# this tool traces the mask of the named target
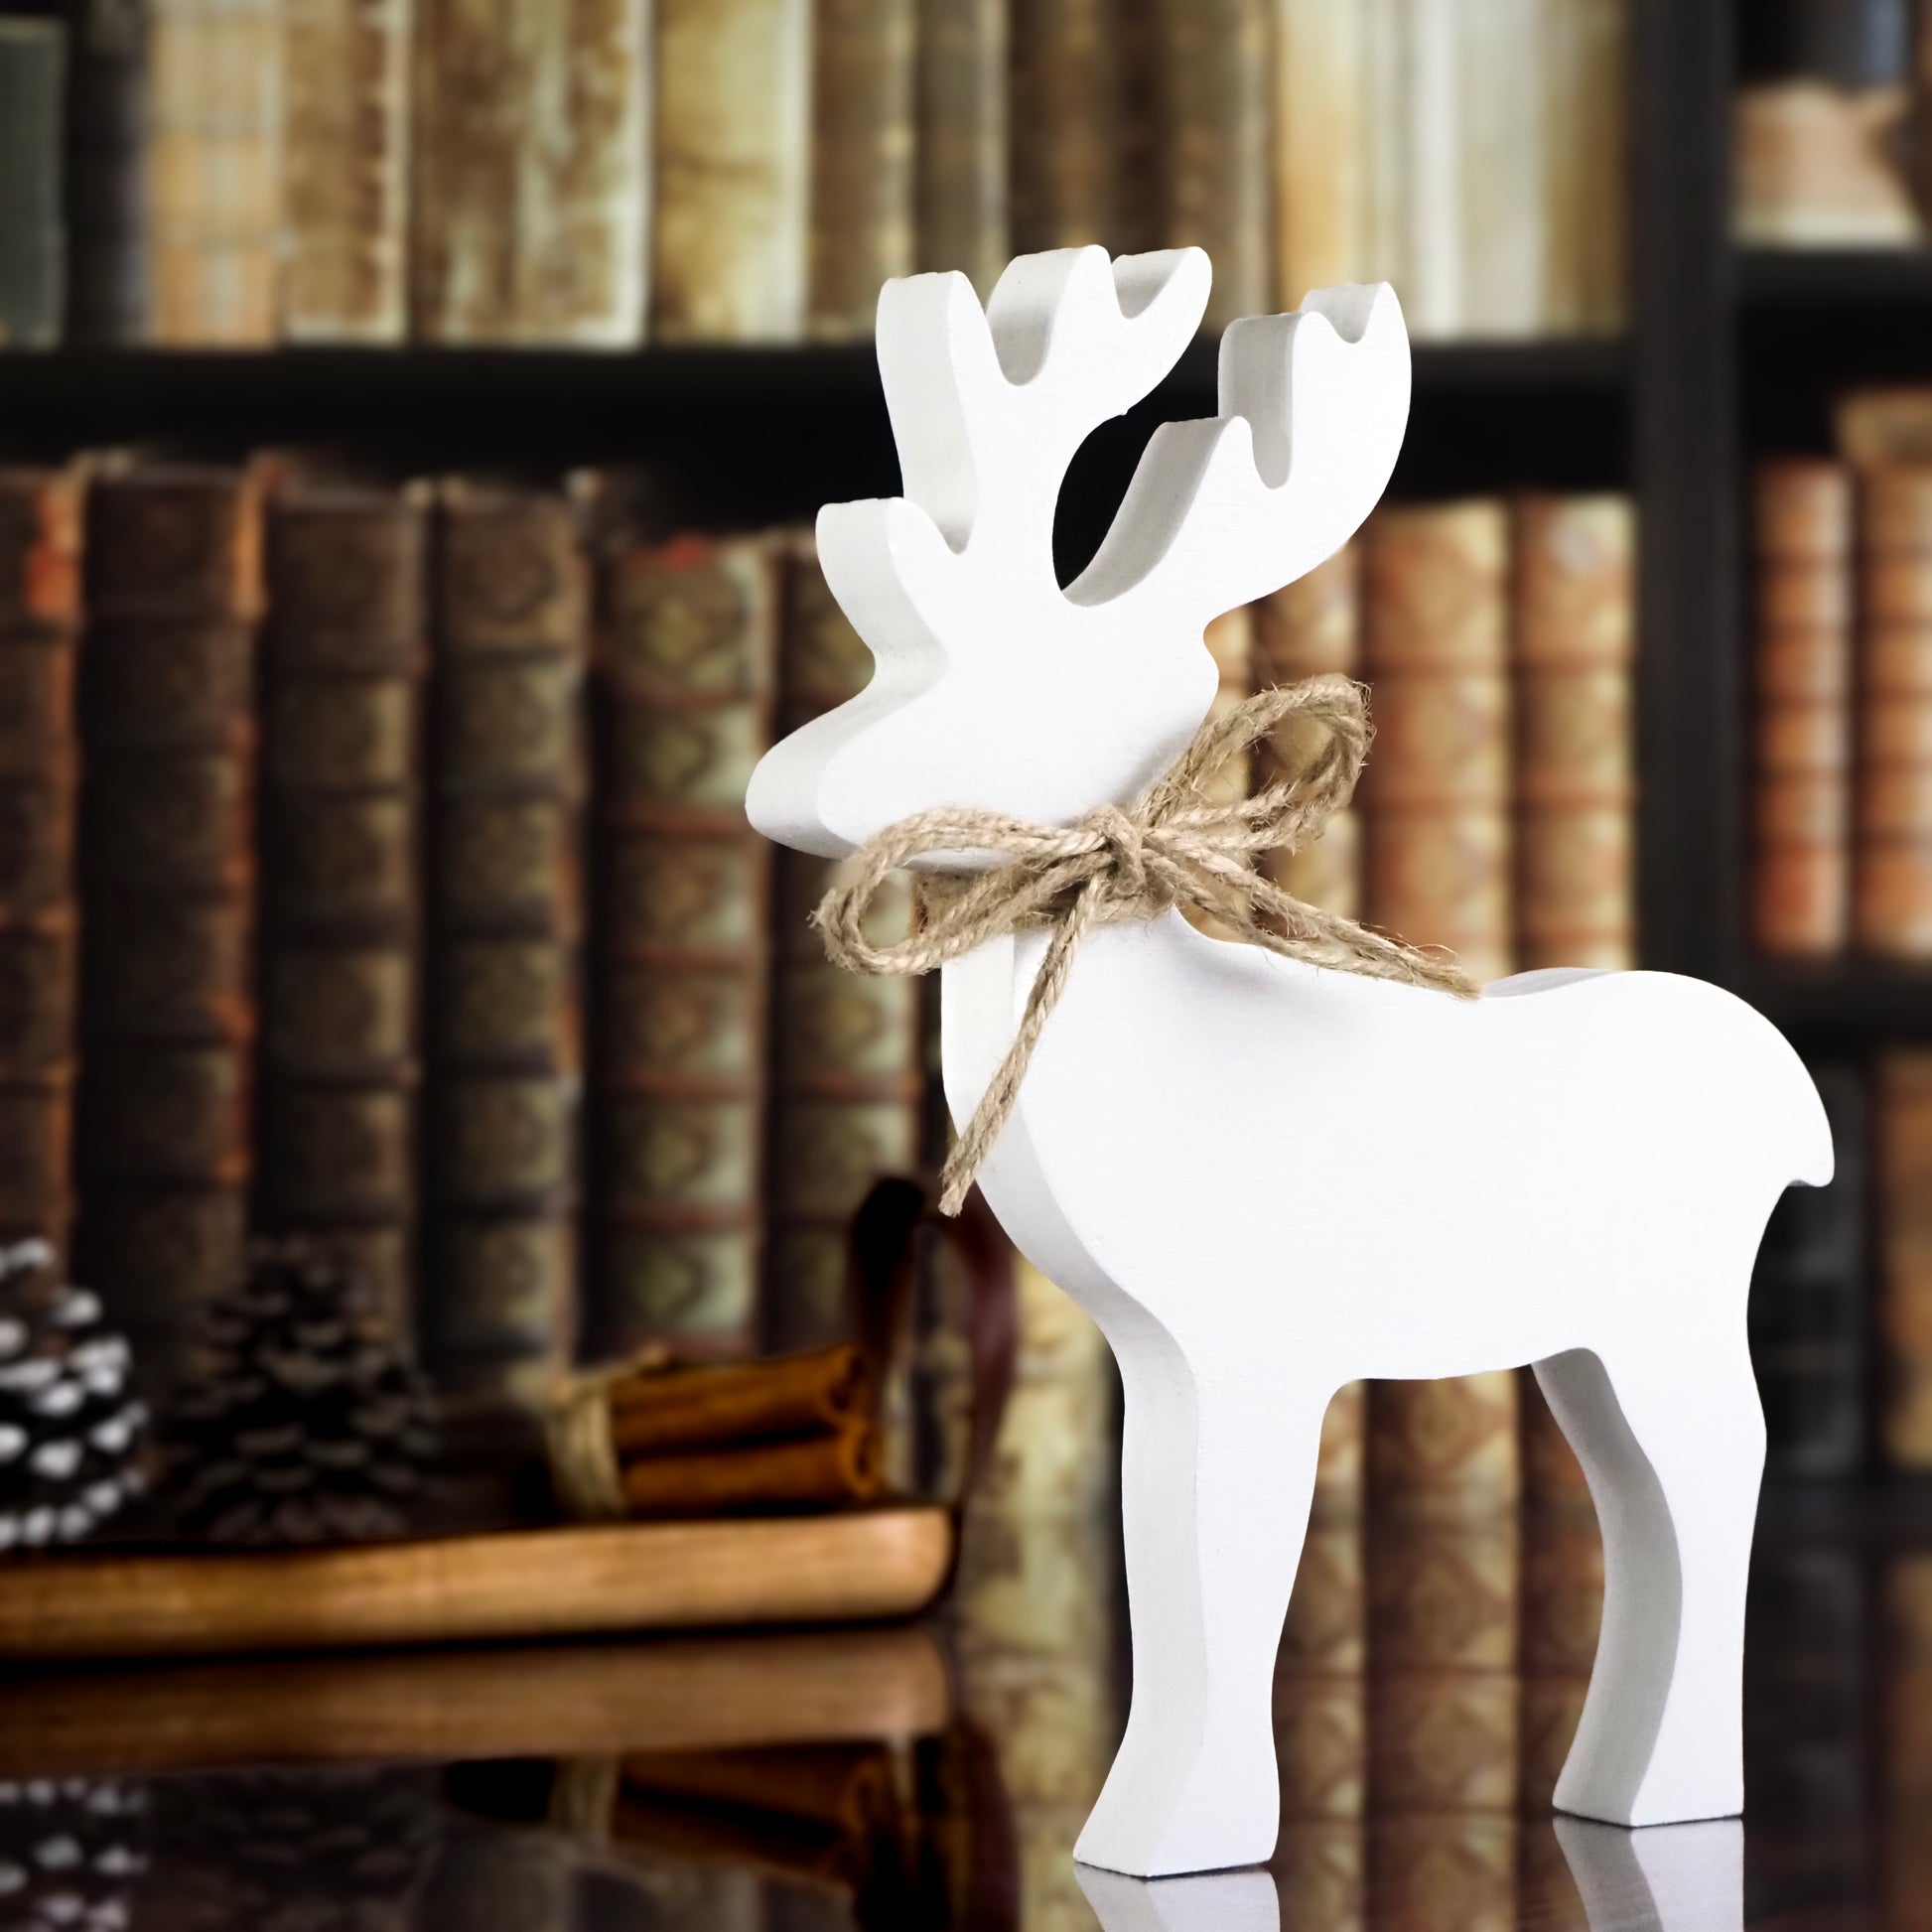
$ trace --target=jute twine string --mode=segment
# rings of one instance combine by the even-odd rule
[[[544,1430],[553,1486],[566,1514],[576,1522],[617,1522],[628,1514],[621,1464],[613,1435],[609,1400],[611,1389],[638,1375],[662,1372],[672,1364],[671,1351],[662,1343],[652,1343],[629,1357],[608,1365],[564,1378],[551,1392],[544,1416]]]
[[[833,964],[867,975],[921,975],[1012,931],[1046,928],[1052,933],[1015,1038],[942,1170],[941,1211],[955,1214],[1010,1115],[1032,1054],[1064,988],[1074,954],[1094,928],[1189,906],[1217,920],[1232,937],[1310,964],[1474,998],[1478,988],[1449,960],[1303,902],[1255,869],[1261,852],[1305,847],[1351,797],[1372,738],[1364,689],[1343,675],[1330,674],[1264,691],[1205,723],[1168,772],[1126,806],[1103,805],[1064,829],[982,809],[936,808],[897,821],[869,840],[812,914]],[[921,856],[984,852],[1003,854],[1003,863],[978,873],[923,872],[917,876],[918,921],[908,939],[876,946],[863,930],[867,913],[889,875]],[[1311,751],[1276,751],[1279,775],[1256,795],[1219,803],[1208,795],[1208,782],[1223,765],[1294,719],[1325,727]]]

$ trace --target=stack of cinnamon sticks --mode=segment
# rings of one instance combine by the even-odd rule
[[[763,1361],[701,1367],[649,1359],[576,1382],[558,1399],[549,1429],[552,1472],[559,1495],[572,1515],[586,1518],[695,1517],[737,1512],[822,1507],[871,1500],[881,1492],[884,1462],[871,1375],[858,1348],[844,1345]]]

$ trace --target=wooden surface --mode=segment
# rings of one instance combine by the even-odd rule
[[[936,1597],[952,1562],[951,1520],[937,1508],[902,1508],[815,1517],[542,1531],[348,1550],[229,1556],[94,1557],[8,1565],[0,1574],[0,1660],[237,1653],[678,1628],[867,1620],[912,1614]]]

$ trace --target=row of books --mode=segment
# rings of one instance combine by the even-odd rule
[[[0,19],[0,345],[146,342],[179,346],[327,343],[621,346],[642,341],[772,342],[869,337],[882,281],[921,269],[961,268],[986,293],[1009,253],[1101,241],[1118,252],[1198,243],[1215,257],[1211,322],[1297,306],[1311,286],[1390,279],[1420,339],[1612,331],[1621,324],[1625,0],[1460,0],[1460,5],[1245,0],[666,0],[476,10],[434,0],[69,0],[68,19]]]

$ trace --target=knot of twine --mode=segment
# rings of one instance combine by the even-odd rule
[[[854,856],[847,878],[828,892],[812,916],[834,965],[868,975],[920,975],[1011,931],[1045,928],[1052,933],[1014,1040],[942,1170],[941,1211],[954,1215],[1012,1111],[1022,1079],[1081,942],[1096,927],[1188,907],[1217,921],[1231,937],[1311,964],[1473,998],[1478,989],[1451,961],[1304,902],[1255,870],[1259,853],[1301,850],[1352,796],[1371,739],[1364,689],[1343,675],[1329,674],[1263,691],[1206,723],[1165,775],[1125,806],[1104,804],[1063,829],[984,809],[942,807],[914,814],[882,830]],[[1002,855],[1003,862],[983,872],[920,874],[916,929],[906,939],[879,946],[866,936],[864,921],[888,875],[922,856],[984,852]],[[1274,746],[1277,774],[1258,794],[1221,802],[1210,797],[1207,783],[1223,765],[1293,719],[1325,727],[1311,748]]]

